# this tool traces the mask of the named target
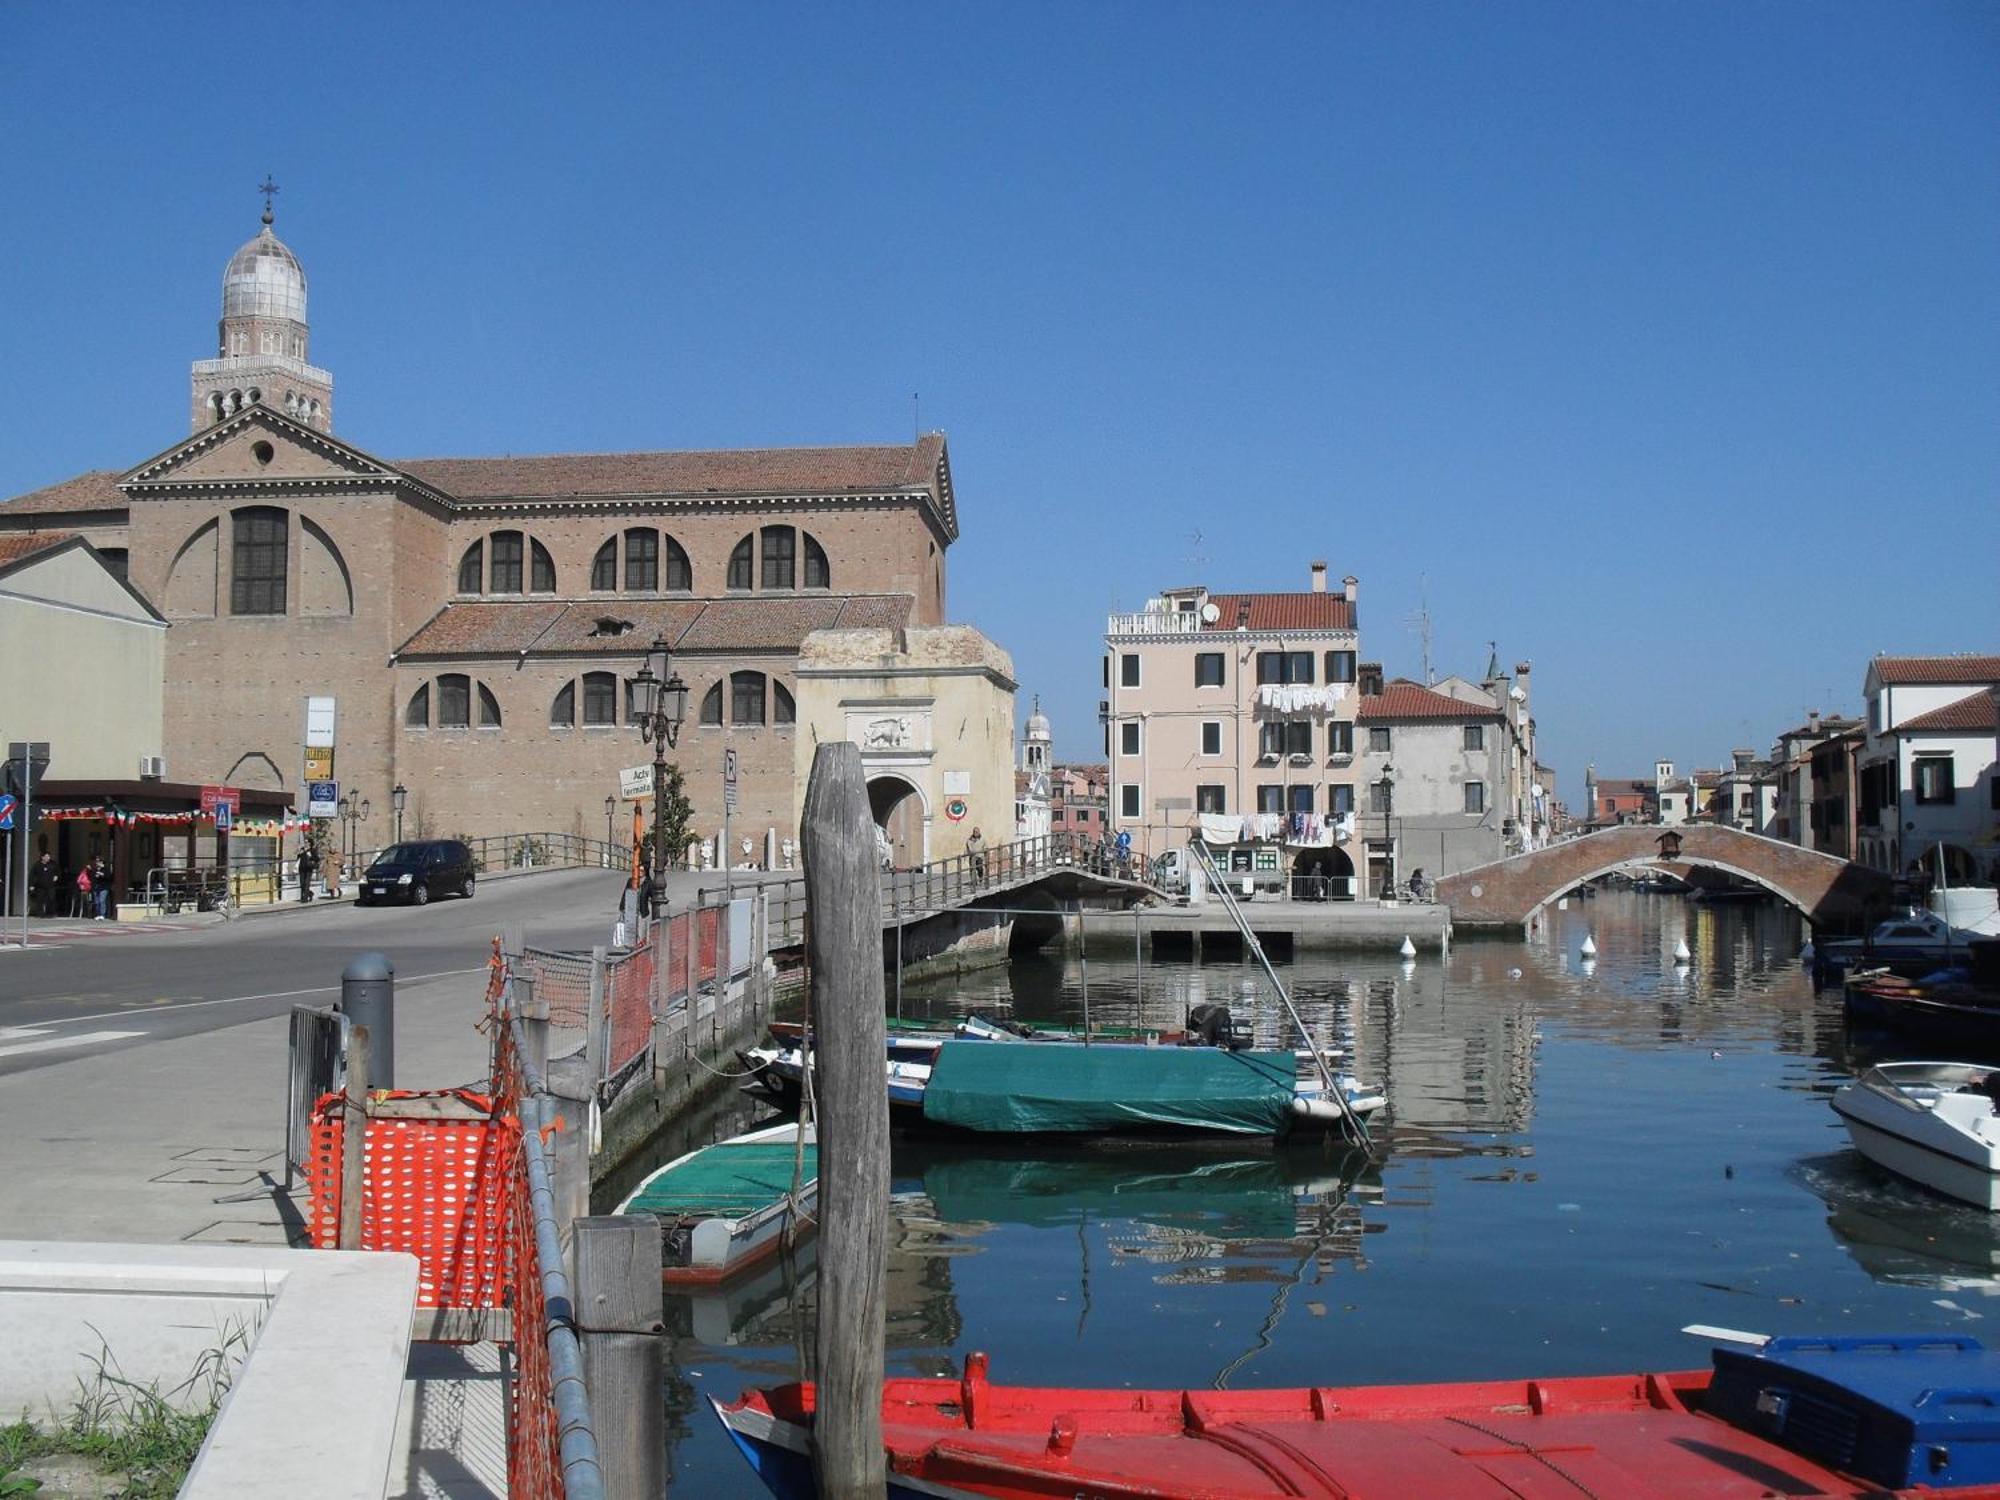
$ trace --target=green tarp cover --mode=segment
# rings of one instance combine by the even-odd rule
[[[923,1097],[925,1118],[941,1124],[987,1133],[1129,1133],[1171,1129],[1275,1136],[1289,1126],[1298,1063],[1291,1052],[1228,1051],[1209,1047],[994,1042],[965,1040],[943,1043]]]
[[[671,1219],[685,1216],[742,1218],[781,1199],[792,1189],[796,1145],[790,1141],[714,1145],[646,1182],[622,1211],[630,1213],[650,1213]],[[811,1184],[817,1176],[816,1145],[805,1147],[802,1182]]]
[[[1158,1223],[1197,1220],[1213,1225],[1218,1237],[1289,1239],[1297,1232],[1293,1190],[1278,1162],[1270,1154],[1254,1160],[1191,1158],[1184,1146],[1168,1157],[1162,1147],[1148,1148],[1146,1160],[1132,1161],[1117,1149],[1076,1152],[1059,1159],[1007,1159],[980,1156],[978,1146],[967,1142],[957,1155],[929,1162],[921,1175],[921,1188],[946,1223],[1009,1223],[1041,1227],[1112,1218]]]

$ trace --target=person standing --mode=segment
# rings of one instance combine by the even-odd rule
[[[979,827],[975,825],[967,838],[965,847],[974,881],[983,883],[986,877],[985,841]]]
[[[311,843],[307,841],[302,841],[297,859],[297,868],[300,903],[309,903],[312,899],[312,881],[317,868],[317,862]]]
[[[111,915],[111,899],[113,882],[111,869],[106,859],[100,853],[91,863],[92,893],[94,905],[94,920],[103,921]]]
[[[79,870],[74,882],[75,899],[71,915],[79,917],[90,916],[94,911],[93,886],[90,865],[86,862]]]
[[[30,871],[28,886],[31,914],[44,918],[55,915],[55,906],[59,884],[59,873],[50,852],[44,849]]]

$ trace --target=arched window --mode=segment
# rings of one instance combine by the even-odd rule
[[[722,685],[719,681],[708,690],[703,699],[700,711],[699,721],[702,725],[719,726],[722,722]]]
[[[763,674],[752,671],[741,671],[730,674],[731,700],[731,723],[739,725],[763,725],[766,721],[766,680]]]
[[[771,722],[775,725],[788,725],[796,722],[795,702],[792,694],[782,683],[772,679],[772,715]]]
[[[237,615],[283,615],[286,611],[288,513],[282,509],[267,507],[249,507],[233,512],[232,582],[231,611]]]
[[[592,564],[590,588],[594,591],[614,591],[617,586],[617,539],[614,537],[603,544],[596,554]]]
[[[625,591],[652,592],[658,590],[658,570],[659,532],[646,528],[632,528],[625,532]]]
[[[732,552],[728,563],[727,588],[734,590],[748,590],[754,587],[754,534],[743,538]]]
[[[439,698],[437,724],[440,729],[462,729],[470,726],[470,678],[464,674],[443,674],[437,680]]]
[[[475,595],[482,592],[484,543],[476,540],[466,549],[459,566],[457,588],[458,593]]]
[[[522,592],[523,533],[518,531],[498,531],[491,535],[490,592],[497,594],[518,594]]]
[[[575,722],[575,683],[571,681],[564,684],[559,690],[552,703],[549,720],[551,727],[572,727]]]
[[[762,530],[762,588],[766,590],[789,590],[796,587],[796,534],[793,528],[785,526],[772,526]]]
[[[826,554],[821,545],[808,534],[804,534],[804,569],[803,586],[809,589],[830,589],[830,571]]]
[[[479,723],[481,728],[500,728],[502,723],[501,712],[495,696],[484,683],[478,683],[477,688],[479,707]]]
[[[556,588],[555,569],[551,555],[543,544],[531,538],[531,567],[530,590],[537,593],[553,593]]]
[[[406,727],[419,729],[428,728],[430,719],[430,686],[427,682],[419,685],[413,694],[406,708],[404,722]]]
[[[617,680],[614,674],[607,672],[586,673],[583,679],[583,721],[586,726],[613,725],[617,722]]]
[[[673,592],[691,592],[693,587],[691,564],[687,553],[672,537],[663,534],[664,572],[663,589]]]

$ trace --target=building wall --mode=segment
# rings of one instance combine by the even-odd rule
[[[1465,724],[1458,722],[1419,722],[1393,724],[1389,752],[1368,751],[1364,746],[1355,776],[1362,784],[1356,835],[1372,845],[1384,837],[1384,816],[1373,809],[1365,788],[1381,780],[1384,766],[1394,765],[1392,832],[1396,847],[1397,880],[1406,880],[1419,868],[1431,879],[1501,858],[1506,852],[1502,829],[1505,813],[1495,800],[1506,793],[1503,741],[1508,728],[1498,721],[1484,724],[1483,749],[1464,749]],[[1484,784],[1485,812],[1477,815],[1464,812],[1465,785],[1473,780]]]
[[[162,755],[165,743],[162,704],[167,627],[153,618],[86,552],[76,549],[23,566],[0,581],[0,686],[0,740],[45,741],[51,745],[50,776],[62,779],[130,779],[138,776],[138,757]]]

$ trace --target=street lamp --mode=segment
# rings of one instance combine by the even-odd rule
[[[1381,788],[1384,819],[1384,880],[1381,895],[1393,894],[1395,883],[1394,843],[1392,830],[1393,792],[1395,777],[1393,765],[1385,762],[1378,784]]]
[[[665,846],[662,817],[667,749],[677,743],[678,734],[687,712],[688,688],[677,672],[672,672],[668,647],[664,637],[656,637],[640,669],[630,683],[633,712],[645,740],[654,744],[654,809],[651,871],[656,902],[665,871]]]
[[[391,795],[393,812],[395,817],[395,839],[398,844],[402,841],[402,821],[408,795],[407,790],[400,782],[393,787]]]
[[[608,794],[604,800],[604,808],[607,822],[606,852],[605,857],[608,868],[612,858],[612,846],[614,841],[613,818],[617,798]]]
[[[350,863],[359,855],[358,822],[367,820],[371,810],[369,801],[350,790],[339,802],[339,815],[344,823],[343,856],[345,861]]]

